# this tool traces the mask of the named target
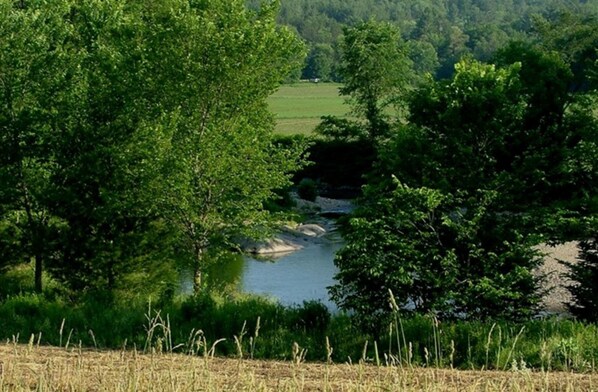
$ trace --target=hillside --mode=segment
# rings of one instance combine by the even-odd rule
[[[330,0],[282,0],[278,23],[291,27],[308,44],[309,54],[302,72],[302,77],[309,79],[315,78],[340,81],[337,71],[339,63],[338,42],[343,33],[343,28],[370,19],[390,22],[399,28],[416,71],[420,73],[430,72],[440,77],[449,77],[457,60],[466,54],[487,62],[498,49],[513,39],[529,39],[536,32],[534,27],[539,17],[554,21],[563,12],[572,13],[577,17],[598,14],[598,2],[578,0],[471,0],[449,1],[434,0],[404,1],[352,0],[348,1]],[[247,0],[248,6],[255,8],[259,7],[260,0]]]

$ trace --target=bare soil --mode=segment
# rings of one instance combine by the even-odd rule
[[[542,245],[537,247],[541,252],[545,254],[543,265],[537,270],[537,274],[546,274],[546,281],[544,287],[547,292],[542,302],[545,312],[550,314],[567,315],[567,310],[566,303],[571,302],[571,296],[566,287],[573,282],[565,276],[568,268],[559,261],[564,261],[572,263],[576,263],[579,252],[577,247],[578,241],[572,241],[556,246]]]

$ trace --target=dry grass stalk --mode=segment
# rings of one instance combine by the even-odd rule
[[[490,371],[465,371],[399,367],[380,367],[366,364],[352,365],[311,364],[290,362],[243,360],[243,366],[239,366],[239,359],[230,359],[207,356],[189,356],[180,354],[140,355],[134,351],[102,351],[16,345],[10,344],[0,345],[0,391],[80,391],[84,390],[103,391],[225,391],[229,390],[266,391],[376,391],[382,390],[447,392],[568,391],[598,391],[598,374],[540,373],[525,371],[498,372]]]

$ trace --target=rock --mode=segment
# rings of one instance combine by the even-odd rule
[[[308,236],[309,237],[318,237],[322,236],[326,234],[326,230],[321,226],[316,224],[304,224],[297,227],[296,230],[304,235]]]
[[[295,251],[304,247],[297,242],[290,239],[286,238],[277,237],[260,242],[248,242],[242,246],[243,251],[250,253],[261,255],[273,254],[280,253],[287,253]]]
[[[286,233],[299,237],[304,236],[315,238],[320,237],[326,234],[327,230],[319,224],[301,224],[294,227],[286,226],[283,228]]]

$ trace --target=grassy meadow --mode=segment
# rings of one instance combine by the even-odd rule
[[[310,134],[319,123],[321,117],[327,115],[341,116],[346,116],[350,106],[344,104],[344,98],[340,96],[338,90],[341,85],[334,83],[313,83],[303,82],[301,83],[281,86],[268,100],[269,105],[276,118],[276,132],[282,134]]]

